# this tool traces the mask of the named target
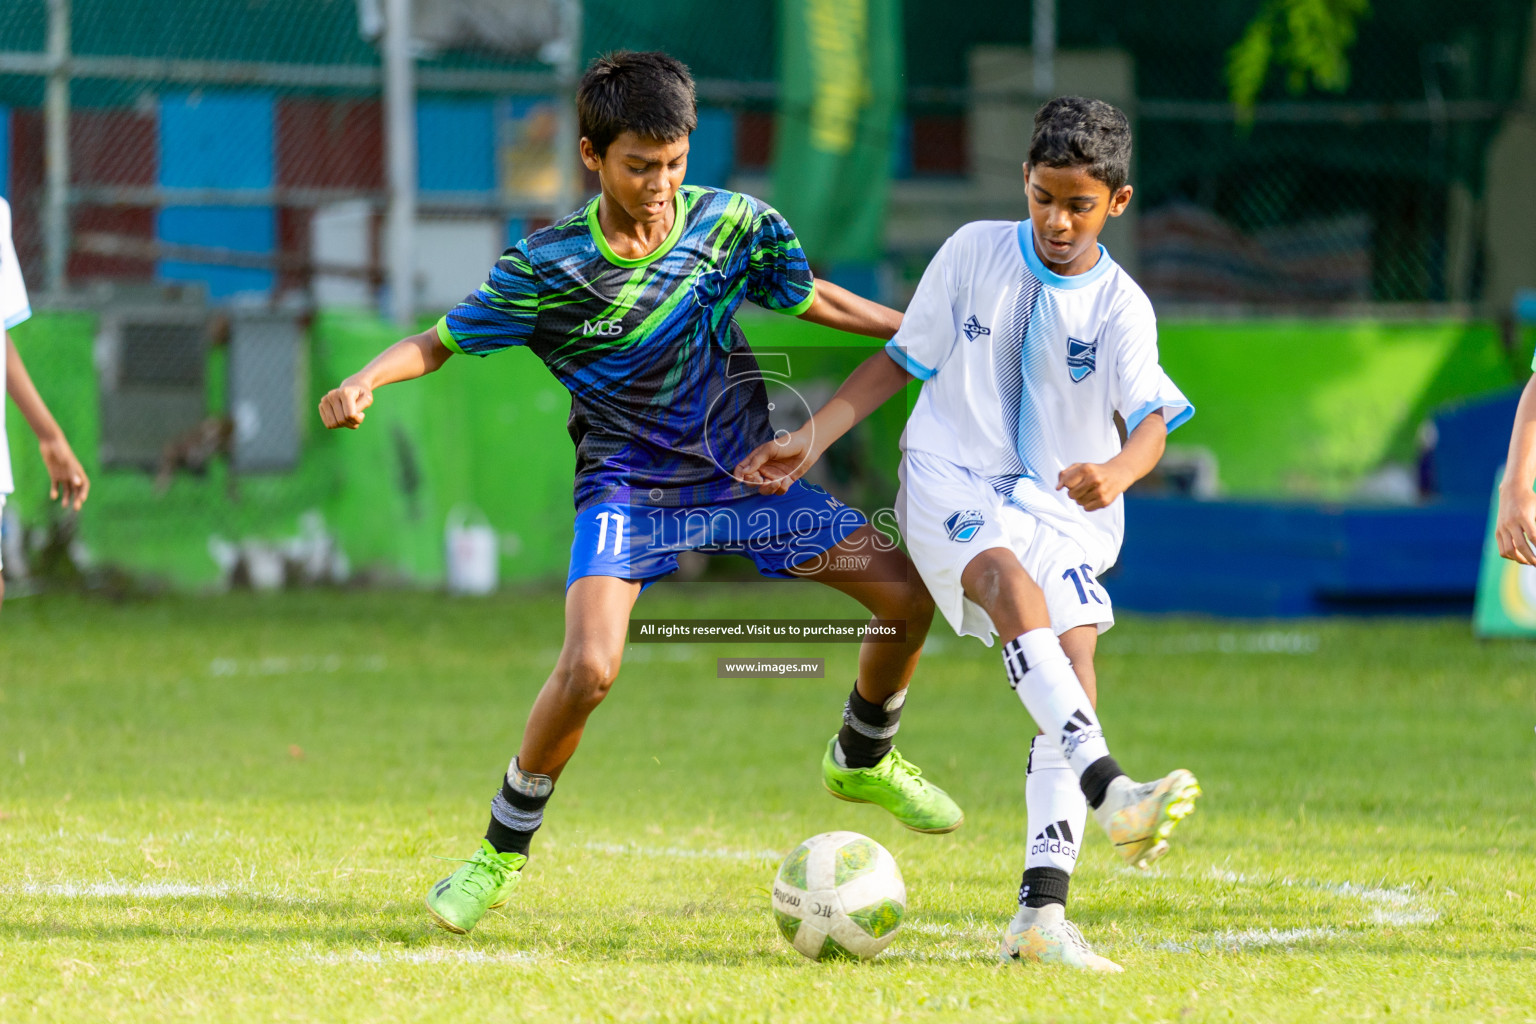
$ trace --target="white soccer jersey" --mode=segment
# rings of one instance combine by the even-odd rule
[[[0,196],[0,325],[7,331],[29,318],[31,314],[28,298],[12,240],[10,206],[4,198]],[[14,488],[8,445],[5,430],[6,360],[0,351],[0,496],[11,493]]]
[[[925,383],[902,437],[902,449],[927,452],[979,473],[1011,501],[1081,544],[1103,571],[1117,559],[1123,533],[1123,501],[1089,513],[1056,487],[1060,472],[1073,463],[1103,463],[1122,448],[1111,414],[1118,411],[1131,431],[1150,413],[1161,409],[1171,431],[1189,418],[1195,410],[1158,364],[1155,315],[1145,294],[1100,245],[1097,265],[1084,274],[1064,278],[1048,269],[1034,248],[1031,221],[986,221],[967,224],[947,240],[925,272],[898,332],[886,347],[892,358]]]

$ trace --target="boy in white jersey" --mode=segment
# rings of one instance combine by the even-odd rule
[[[4,421],[4,394],[9,394],[38,438],[39,448],[50,478],[52,498],[61,500],[63,505],[78,510],[89,493],[89,480],[60,428],[36,390],[8,332],[29,318],[31,309],[11,236],[11,210],[6,200],[0,197],[0,342],[5,350],[0,357],[0,513],[4,508],[6,498],[14,489]],[[4,577],[0,575],[0,601],[4,594]]]
[[[1169,432],[1193,415],[1193,407],[1158,365],[1155,319],[1147,297],[1096,241],[1107,217],[1121,214],[1129,200],[1130,125],[1120,110],[1096,100],[1064,96],[1037,111],[1025,177],[1031,218],[1022,222],[976,222],[959,229],[928,266],[896,337],[860,367],[801,430],[764,444],[736,468],[739,476],[770,494],[791,484],[846,430],[915,379],[925,382],[904,434],[898,513],[911,556],[939,608],[959,634],[1002,637],[1006,677],[1039,727],[1027,766],[1028,847],[1017,915],[1003,934],[1004,956],[1109,971],[1121,968],[1092,952],[1063,912],[1089,805],[1125,860],[1143,868],[1165,851],[1172,827],[1191,811],[1200,787],[1187,770],[1141,786],[1127,778],[1110,755],[1095,713],[1096,683],[1092,660],[1098,634],[1113,624],[1111,601],[1096,576],[1116,561],[1123,531],[1123,492],[1154,467]],[[1112,419],[1117,411],[1126,425],[1124,446]]]

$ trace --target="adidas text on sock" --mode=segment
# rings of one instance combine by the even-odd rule
[[[1087,818],[1087,804],[1077,778],[1063,758],[1058,747],[1045,736],[1036,736],[1033,743],[1026,782],[1027,847],[1024,868],[1053,868],[1069,875],[1074,871]]]
[[[1073,771],[1080,775],[1090,764],[1109,753],[1102,731],[1091,704],[1057,639],[1049,628],[1028,631],[1003,645],[1002,656],[1010,684],[1042,732],[1057,742]]]

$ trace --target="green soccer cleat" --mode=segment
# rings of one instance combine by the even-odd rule
[[[1093,952],[1074,924],[1065,920],[1063,907],[1056,903],[1038,908],[1023,907],[1005,929],[1001,942],[1000,959],[1003,963],[1027,961],[1045,964],[1058,964],[1079,969],[1108,973],[1119,973],[1124,970],[1121,966]]]
[[[963,821],[963,812],[946,792],[921,777],[921,770],[892,749],[872,768],[840,768],[833,755],[837,739],[834,735],[822,762],[823,784],[834,797],[850,802],[875,804],[891,812],[905,827],[918,832],[938,834],[954,831]]]
[[[472,858],[460,859],[463,865],[451,875],[433,885],[426,897],[426,906],[437,924],[450,932],[466,934],[473,929],[486,911],[503,906],[521,879],[521,870],[527,861],[527,855],[516,853],[497,853],[488,840],[483,840]]]
[[[1202,792],[1194,774],[1179,768],[1162,779],[1138,785],[1123,775],[1112,781],[1103,803],[1093,813],[1120,855],[1135,868],[1146,869],[1168,849],[1168,837],[1179,822],[1194,811],[1194,802]]]

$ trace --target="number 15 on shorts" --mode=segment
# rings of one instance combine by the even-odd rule
[[[1100,596],[1097,589],[1098,585],[1088,565],[1084,564],[1076,568],[1070,568],[1064,571],[1060,577],[1064,580],[1069,580],[1074,586],[1081,604],[1086,605],[1091,601],[1100,605],[1106,604]]]

